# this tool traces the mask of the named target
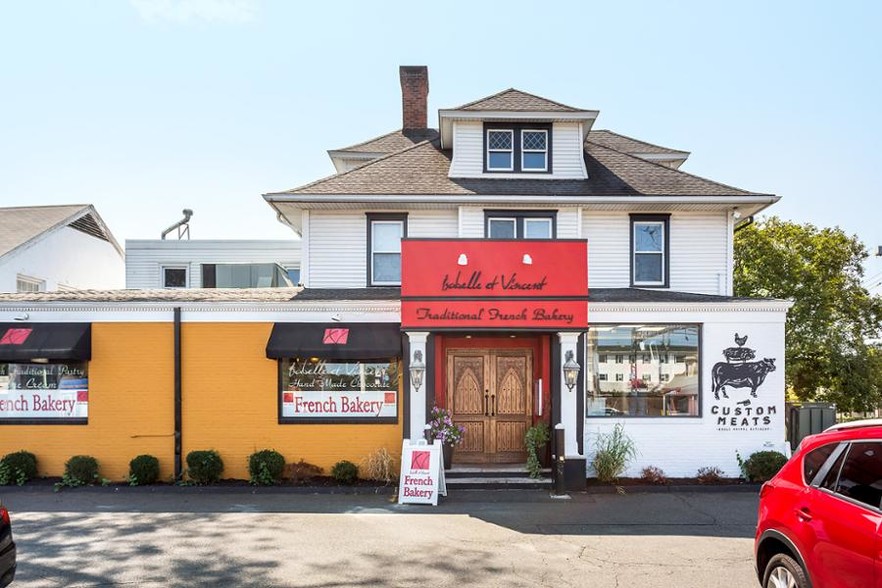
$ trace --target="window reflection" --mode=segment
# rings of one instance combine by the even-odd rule
[[[624,325],[594,326],[589,329],[587,340],[587,383],[586,416],[591,417],[670,417],[699,415],[699,326],[677,324],[673,325]],[[615,362],[608,361],[608,357],[615,357]]]

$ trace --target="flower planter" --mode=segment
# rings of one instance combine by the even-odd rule
[[[452,466],[452,461],[454,446],[447,444],[442,444],[442,451],[444,470],[450,470]]]

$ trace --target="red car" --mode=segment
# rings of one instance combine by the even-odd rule
[[[13,541],[9,514],[6,508],[0,504],[0,588],[8,586],[14,579],[16,567],[16,547]]]
[[[882,452],[882,419],[841,424],[804,439],[790,460],[761,490],[755,544],[757,575],[764,588],[882,588]]]

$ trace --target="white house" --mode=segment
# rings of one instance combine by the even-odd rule
[[[300,242],[296,239],[284,240],[126,240],[125,288],[143,289],[160,288],[214,288],[281,287],[299,284],[300,258]]]
[[[0,292],[34,292],[73,289],[109,289],[122,287],[124,283],[124,252],[92,205],[61,205],[0,208]]]
[[[644,466],[662,467],[669,476],[694,476],[698,467],[713,466],[737,476],[736,455],[784,445],[784,324],[788,301],[733,298],[733,234],[753,216],[778,200],[776,195],[739,189],[680,171],[689,152],[654,145],[595,127],[598,110],[577,108],[513,89],[438,112],[438,129],[427,128],[427,68],[402,66],[403,129],[329,153],[339,174],[294,189],[263,195],[268,203],[302,237],[301,280],[306,288],[298,299],[363,301],[359,314],[342,314],[342,321],[371,321],[371,301],[385,309],[389,299],[400,299],[406,363],[426,364],[424,382],[409,383],[404,436],[419,437],[432,404],[446,406],[467,434],[454,459],[460,463],[522,462],[525,428],[540,421],[564,426],[568,479],[593,475],[588,464],[598,437],[620,422],[640,451],[628,474],[637,476]],[[566,375],[578,364],[578,377],[567,385]]]

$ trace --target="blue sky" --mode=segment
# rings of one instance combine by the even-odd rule
[[[187,208],[193,208],[192,238],[288,238],[290,231],[277,222],[260,194],[294,187],[334,172],[325,150],[355,143],[400,127],[399,64],[429,66],[431,125],[437,124],[437,112],[512,86],[578,107],[601,110],[596,126],[693,153],[683,170],[742,188],[778,194],[784,198],[769,211],[790,220],[844,228],[874,250],[882,243],[882,207],[878,203],[882,179],[882,4],[874,2],[516,2],[289,2],[265,0],[132,0],[0,1],[0,206],[92,202],[118,239],[155,238]],[[882,257],[867,261],[867,278],[882,275]]]

